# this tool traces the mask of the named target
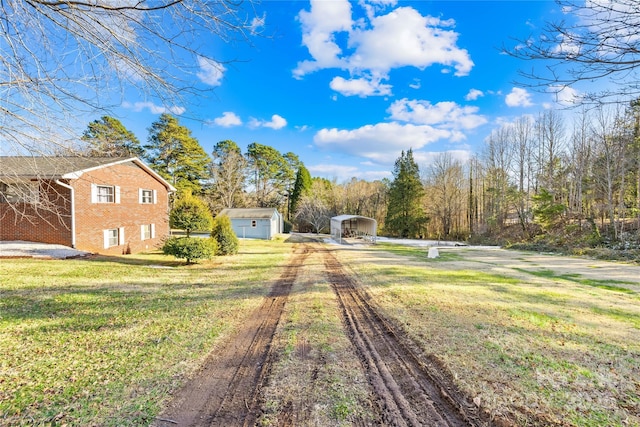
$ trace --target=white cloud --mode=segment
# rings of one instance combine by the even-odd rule
[[[352,130],[347,130],[334,128],[330,129],[325,128],[318,131],[314,137],[315,145],[321,148],[343,152],[363,157],[379,163],[392,164],[402,150],[411,148],[415,150],[441,139],[447,139],[453,136],[454,132],[435,128],[427,125],[402,124],[395,122],[363,126]]]
[[[226,70],[226,68],[221,64],[212,60],[198,56],[198,64],[201,70],[197,73],[197,77],[203,82],[211,86],[219,86]]]
[[[510,93],[506,96],[505,100],[506,104],[510,107],[526,107],[534,105],[531,100],[531,94],[527,91],[525,89],[514,87]]]
[[[277,130],[282,128],[287,125],[287,121],[282,117],[274,113],[270,121],[259,120],[254,118],[250,120],[249,126],[253,128],[261,127],[265,127]]]
[[[345,182],[354,177],[368,181],[377,180],[387,177],[391,177],[392,173],[388,170],[380,171],[363,171],[356,167],[350,166],[331,164],[320,164],[308,166],[306,167],[313,176],[317,176],[324,177],[328,179],[337,179],[338,182]]]
[[[147,109],[153,114],[158,114],[171,113],[177,115],[183,114],[186,110],[186,108],[177,106],[172,106],[168,107],[157,105],[151,102],[137,102],[132,104],[128,102],[125,102],[121,105],[125,108],[133,110],[135,112],[140,112]]]
[[[239,116],[232,112],[223,112],[223,115],[214,119],[213,122],[214,124],[219,126],[226,127],[238,126],[242,124],[242,121]]]
[[[471,89],[467,94],[465,97],[465,100],[470,101],[476,100],[479,98],[484,96],[484,93],[481,91],[477,89]]]
[[[456,75],[460,76],[467,75],[474,65],[466,50],[456,47],[458,33],[446,28],[453,25],[452,21],[422,15],[411,7],[400,7],[388,14],[376,17],[371,22],[372,29],[354,29],[348,43],[357,50],[349,59],[350,68],[358,70],[377,70],[387,73],[390,69],[406,66],[412,66],[422,69],[437,64],[454,67]]]
[[[421,69],[438,64],[452,68],[457,76],[466,76],[474,65],[467,51],[457,46],[458,34],[451,29],[455,22],[422,15],[411,7],[399,7],[387,14],[375,16],[376,12],[384,6],[395,5],[394,1],[361,2],[360,6],[364,5],[368,16],[368,22],[364,19],[353,22],[351,4],[345,0],[324,1],[320,0],[311,0],[311,11],[302,10],[299,14],[299,19],[302,24],[303,44],[307,48],[312,59],[300,62],[293,73],[296,78],[300,78],[309,73],[322,69],[336,68],[346,70],[356,77],[363,75],[376,76],[379,80],[387,79],[390,69],[411,66]]]
[[[342,67],[342,61],[338,56],[343,52],[335,40],[335,33],[350,31],[353,24],[351,20],[351,3],[347,0],[326,1],[322,0],[311,0],[311,11],[304,10],[299,13],[298,17],[302,25],[303,42],[314,60],[300,62],[293,75],[299,77],[322,68]]]
[[[266,11],[261,17],[257,17],[257,16],[253,18],[250,25],[250,29],[252,33],[259,33],[259,29],[260,30],[265,27],[266,19]]]
[[[462,129],[468,130],[473,129],[487,123],[487,119],[483,115],[477,114],[480,108],[473,106],[461,106],[454,102],[442,102],[432,105],[429,101],[421,100],[409,100],[405,98],[394,102],[388,109],[391,115],[391,119],[422,125],[431,125],[445,129],[453,129],[457,130]]]
[[[355,176],[358,171],[358,168],[354,166],[350,166],[331,164],[319,164],[317,165],[313,165],[307,166],[310,173],[315,176],[322,176],[330,178],[347,179],[353,176]]]
[[[555,102],[563,106],[569,106],[576,105],[580,103],[583,97],[580,92],[573,88],[568,86],[549,86],[549,92],[553,94]]]
[[[387,84],[382,84],[379,79],[374,79],[360,78],[347,80],[338,76],[333,79],[330,83],[330,87],[335,91],[340,93],[345,96],[351,96],[356,95],[361,97],[374,96],[372,95],[381,96],[391,95],[391,90],[392,86]]]
[[[421,169],[433,164],[434,162],[443,152],[438,152],[414,151],[413,153],[414,159]],[[472,156],[473,152],[470,150],[448,150],[443,153],[449,154],[454,161],[456,160],[464,164],[469,161]]]
[[[409,87],[413,89],[419,89],[421,86],[421,81],[418,79],[414,79],[412,83],[409,84]]]

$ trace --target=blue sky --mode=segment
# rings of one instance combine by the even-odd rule
[[[553,106],[556,95],[517,87],[518,70],[543,65],[520,61],[501,52],[502,46],[513,47],[520,40],[540,33],[545,22],[563,19],[554,1],[426,1],[362,0],[266,1],[254,5],[258,16],[256,27],[261,35],[251,37],[251,43],[225,43],[213,37],[205,42],[207,52],[221,61],[218,65],[200,61],[198,72],[190,78],[214,91],[196,99],[185,99],[183,104],[163,107],[130,94],[115,115],[145,143],[149,126],[166,109],[177,114],[209,154],[218,140],[234,140],[243,150],[252,142],[271,146],[283,153],[291,151],[297,154],[312,174],[343,182],[353,177],[369,180],[391,177],[394,162],[402,150],[412,149],[419,166],[423,170],[437,153],[446,152],[463,161],[481,150],[484,138],[500,124],[525,114],[535,114]]]

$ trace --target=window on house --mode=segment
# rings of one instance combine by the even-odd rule
[[[257,226],[257,220],[252,220],[251,222],[251,226],[252,228],[256,228]]]
[[[97,189],[97,203],[114,203],[115,199],[115,194],[114,187],[110,186],[97,186],[96,191]]]
[[[110,230],[105,230],[105,248],[111,247],[114,246],[118,246],[119,238],[118,239],[119,235],[118,229],[108,229]]]
[[[91,189],[91,199],[92,203],[120,203],[120,187],[115,186],[92,184]]]
[[[153,224],[145,224],[141,225],[141,240],[146,240],[150,239],[155,238],[155,225]]]
[[[24,203],[37,204],[39,201],[39,187],[38,182],[18,182],[16,183],[0,183],[0,202],[5,203]]]
[[[139,202],[142,204],[152,204],[156,203],[156,194],[155,190],[141,189],[139,191]]]

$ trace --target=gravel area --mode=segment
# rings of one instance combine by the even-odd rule
[[[0,241],[0,258],[30,257],[39,258],[62,259],[89,255],[89,252],[80,251],[64,245],[50,244],[22,241]]]

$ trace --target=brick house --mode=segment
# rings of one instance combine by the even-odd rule
[[[12,157],[0,156],[0,239],[5,241],[18,240],[66,245],[84,251],[106,254],[134,253],[155,248],[169,232],[169,195],[176,189],[138,158],[36,157]]]

